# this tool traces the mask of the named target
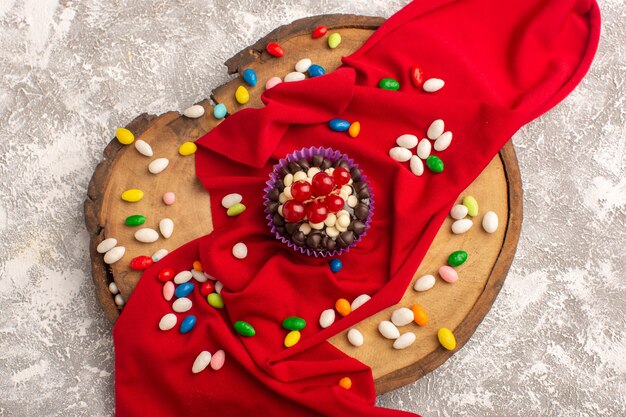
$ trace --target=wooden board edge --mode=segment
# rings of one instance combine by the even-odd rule
[[[378,378],[374,381],[377,395],[383,394],[416,381],[440,366],[466,344],[491,308],[506,278],[509,269],[513,261],[520,235],[523,214],[522,197],[522,184],[520,172],[514,147],[510,139],[499,152],[508,186],[508,211],[507,226],[502,246],[483,291],[476,301],[470,312],[453,331],[457,342],[457,348],[453,351],[448,351],[444,349],[437,349],[414,364]]]

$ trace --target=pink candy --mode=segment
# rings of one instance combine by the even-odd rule
[[[266,90],[268,90],[272,88],[278,84],[282,82],[282,80],[278,77],[275,76],[268,79],[265,86]]]
[[[225,352],[222,350],[218,350],[212,357],[210,363],[211,368],[216,371],[222,368],[225,362]]]
[[[453,283],[457,281],[459,277],[457,271],[453,268],[449,266],[445,265],[440,267],[438,272],[439,272],[440,277],[445,281],[451,283]]]
[[[162,198],[164,203],[167,205],[172,205],[175,203],[176,199],[176,197],[174,193],[172,192],[167,192],[165,193],[164,193]]]
[[[173,282],[171,281],[167,281],[163,286],[163,296],[166,301],[170,301],[172,299],[175,292],[175,286]]]

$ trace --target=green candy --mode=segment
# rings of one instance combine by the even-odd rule
[[[341,36],[340,34],[335,32],[330,35],[328,39],[328,44],[329,48],[334,49],[338,47],[341,42]]]
[[[126,225],[134,227],[135,226],[139,226],[145,223],[146,219],[146,217],[142,215],[132,215],[128,217],[127,217],[125,221]]]
[[[294,317],[289,317],[285,319],[284,320],[282,324],[285,329],[293,331],[298,331],[304,329],[306,326],[306,322],[303,318],[292,316]]]
[[[400,86],[399,82],[394,79],[390,78],[384,78],[382,79],[381,79],[378,86],[382,89],[388,90],[395,91],[399,90]]]
[[[478,213],[479,209],[477,200],[472,196],[466,196],[463,200],[462,204],[468,208],[468,215],[474,217],[478,215]]]
[[[435,173],[439,173],[443,172],[444,168],[444,163],[439,157],[432,155],[427,158],[426,163],[427,167],[433,172]]]
[[[244,204],[240,203],[235,203],[227,209],[227,215],[231,217],[237,216],[242,213],[246,210],[246,206]]]
[[[253,327],[248,323],[243,321],[238,321],[234,323],[234,327],[236,331],[240,334],[244,336],[250,337],[255,335],[255,331]]]
[[[451,266],[456,267],[461,265],[467,260],[468,256],[467,252],[462,250],[459,250],[454,252],[449,256],[448,260],[448,264]]]
[[[210,305],[215,308],[220,309],[224,307],[224,302],[220,294],[216,293],[212,293],[207,296],[207,300],[209,304]]]

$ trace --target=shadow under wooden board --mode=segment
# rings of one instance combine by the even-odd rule
[[[457,341],[457,350],[467,342],[490,308],[503,283],[515,253],[522,221],[522,198],[521,181],[513,144],[509,141],[481,174],[458,198],[471,194],[479,201],[480,213],[474,220],[475,225],[466,234],[454,235],[450,230],[452,218],[445,221],[414,277],[436,273],[452,251],[463,249],[469,253],[468,261],[457,269],[461,278],[454,284],[448,284],[439,279],[433,289],[417,294],[410,285],[400,303],[369,318],[355,326],[363,333],[367,343],[357,349],[347,342],[345,331],[328,340],[334,345],[372,368],[377,392],[383,393],[414,381],[437,367],[454,353],[439,346],[436,335],[438,327],[448,327],[454,331]],[[189,119],[174,111],[158,116],[142,114],[126,127],[153,147],[155,157],[142,156],[131,146],[123,146],[113,139],[104,150],[104,161],[98,165],[89,184],[88,197],[84,205],[86,223],[91,239],[90,245],[92,273],[98,299],[108,319],[113,323],[121,313],[107,287],[114,280],[124,300],[130,296],[141,275],[129,269],[129,261],[139,255],[151,254],[161,248],[172,250],[213,230],[210,208],[210,197],[195,176],[194,156],[178,156],[178,146],[184,142],[196,140],[220,122],[213,117],[213,106],[207,99],[200,103],[205,109],[205,115],[197,119]],[[250,89],[250,101],[244,106],[234,101],[234,92],[239,85],[245,85],[239,77],[215,89],[211,98],[217,103],[224,103],[230,114],[246,107],[259,107],[265,81],[272,76],[284,77],[301,58],[309,58],[330,72],[340,65],[340,57],[356,51],[384,20],[380,18],[349,15],[327,15],[302,19],[277,29],[250,47],[243,50],[226,62],[230,74],[242,73],[245,68],[252,67],[260,78],[258,85]],[[392,349],[392,342],[381,337],[377,330],[378,322],[389,319],[392,311],[400,306],[410,306],[417,303],[428,312],[430,322],[425,328],[412,324],[400,330],[415,332],[418,341],[407,349],[399,351]],[[144,226],[158,229],[157,219],[168,217],[175,221],[176,230],[170,239],[149,244],[137,242],[133,237],[133,230],[124,224],[125,217],[142,212],[149,220]],[[115,237],[127,250],[122,260],[112,265],[106,265],[95,247],[107,237]],[[327,36],[312,40],[311,31],[321,24],[342,35],[342,43],[337,49],[330,49],[327,44]],[[501,224],[495,233],[487,234],[481,227],[482,214],[490,210],[498,214]],[[140,203],[128,204],[119,199],[121,192],[131,187],[149,191]],[[167,157],[170,161],[168,168],[158,175],[149,174],[147,164],[156,157]],[[278,41],[286,50],[282,58],[271,57],[263,48],[269,41]],[[160,198],[167,191],[174,191],[177,196],[176,204],[167,207]]]

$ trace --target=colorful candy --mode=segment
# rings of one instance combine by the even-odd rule
[[[293,316],[287,318],[283,320],[282,325],[285,329],[293,331],[298,331],[304,329],[306,326],[306,321],[299,317]]]
[[[423,71],[420,66],[416,65],[412,65],[409,73],[412,84],[416,87],[422,87],[425,81]]]
[[[267,91],[268,90],[272,88],[281,83],[282,83],[282,79],[279,77],[275,76],[270,78],[266,81],[265,87]]]
[[[187,333],[192,330],[196,323],[196,317],[192,315],[191,315],[184,318],[180,326],[180,332],[183,334]]]
[[[478,202],[473,196],[469,195],[465,197],[464,196],[462,204],[467,207],[469,216],[474,217],[478,215],[479,209]]]
[[[172,268],[166,267],[161,270],[157,276],[159,280],[163,282],[167,282],[171,280],[174,276],[175,272]]]
[[[149,172],[156,175],[160,173],[166,169],[169,164],[169,160],[166,158],[158,158],[152,161],[151,161],[148,167]]]
[[[215,288],[215,285],[213,281],[207,280],[200,285],[200,293],[205,297],[209,295],[214,292]]]
[[[193,270],[200,272],[203,272],[203,268],[201,262],[198,260],[197,260],[193,262],[192,266]]]
[[[354,328],[353,328],[348,331],[347,336],[348,340],[353,346],[358,347],[362,346],[364,343],[364,337],[360,331]]]
[[[246,210],[246,206],[244,204],[240,203],[235,203],[227,209],[227,215],[230,217],[234,217],[239,215],[245,211]]]
[[[125,223],[127,225],[132,227],[139,226],[145,223],[146,219],[146,217],[142,215],[131,215],[126,218]]]
[[[393,344],[393,348],[399,350],[407,348],[415,342],[416,338],[415,334],[411,332],[406,332],[400,336],[395,340]]]
[[[293,346],[298,343],[301,337],[301,333],[297,330],[294,330],[289,332],[286,336],[284,340],[284,346],[288,348],[289,348]]]
[[[177,323],[177,317],[174,313],[169,313],[164,315],[161,319],[159,323],[159,329],[163,331],[167,331],[173,328]]]
[[[212,293],[207,296],[207,301],[211,306],[215,308],[220,309],[224,307],[224,302],[220,294],[214,293]]]
[[[498,226],[498,217],[496,213],[492,211],[488,211],[484,216],[482,222],[483,229],[488,233],[493,233],[497,230]]]
[[[213,114],[216,119],[222,119],[226,116],[227,112],[227,108],[226,107],[223,103],[218,103],[213,109]]]
[[[189,142],[189,141],[182,144],[181,144],[178,150],[178,151],[181,156],[188,156],[194,154],[197,150],[197,145],[193,142]]]
[[[355,138],[359,135],[361,129],[361,125],[360,122],[356,121],[352,123],[349,128],[348,131],[350,137]]]
[[[134,141],[134,137],[133,133],[129,130],[125,128],[118,128],[116,131],[115,135],[117,139],[120,143],[124,145],[128,145],[132,143]]]
[[[335,118],[336,119],[332,119],[327,123],[329,124],[329,128],[334,131],[343,132],[349,130],[351,123],[346,120]]]
[[[399,82],[397,80],[390,78],[384,78],[379,81],[378,87],[385,90],[395,91],[399,90],[400,86]]]
[[[248,102],[250,97],[249,94],[248,90],[243,86],[239,86],[236,90],[235,94],[235,98],[238,103],[240,104],[244,104]]]
[[[255,330],[252,325],[244,321],[237,321],[233,324],[234,328],[239,334],[243,336],[250,337],[254,336],[256,334]]]
[[[245,82],[249,85],[253,87],[257,85],[257,75],[255,71],[251,68],[248,68],[244,70],[243,74],[243,78]]]
[[[444,265],[439,268],[438,272],[441,278],[445,281],[449,283],[453,283],[457,281],[459,277],[458,274],[455,269],[449,266],[445,265]]]
[[[319,65],[315,64],[312,64],[308,69],[308,76],[312,78],[325,75],[325,71],[324,68]]]
[[[330,49],[334,49],[338,47],[340,44],[342,40],[341,36],[339,33],[335,32],[330,35],[328,39],[328,45]]]
[[[378,326],[378,329],[382,336],[388,339],[393,340],[397,339],[400,335],[398,328],[390,321],[381,321]]]
[[[432,288],[435,284],[436,280],[434,276],[429,274],[430,275],[425,275],[421,277],[417,280],[416,281],[414,285],[414,290],[418,292],[423,292],[428,290]]]
[[[183,115],[186,117],[191,118],[199,118],[203,116],[205,112],[204,106],[197,104],[189,107],[183,111]]]
[[[339,272],[342,268],[342,261],[336,258],[329,260],[329,266],[332,272],[334,273]]]
[[[454,350],[456,347],[456,341],[455,337],[453,333],[450,329],[446,328],[440,328],[437,335],[439,342],[445,349],[450,350]]]
[[[411,308],[412,311],[414,315],[414,320],[417,325],[422,327],[427,325],[428,323],[428,316],[425,310],[420,306],[416,304],[413,304]]]
[[[175,293],[174,295],[178,298],[187,297],[193,291],[195,286],[192,282],[187,282],[180,285],[176,288]]]
[[[137,202],[141,200],[144,196],[144,195],[143,191],[136,189],[130,189],[125,191],[124,191],[121,196],[122,200],[129,202]]]
[[[162,199],[165,204],[169,206],[174,204],[176,200],[176,197],[174,193],[172,192],[167,192],[163,194]]]
[[[271,55],[275,57],[282,57],[284,54],[284,50],[282,46],[275,42],[269,42],[266,47],[266,51]]]
[[[209,365],[211,361],[212,357],[211,353],[207,351],[202,351],[196,358],[192,366],[192,373],[196,374],[201,372],[206,369]]]
[[[212,357],[211,359],[210,366],[213,370],[217,371],[221,369],[224,365],[225,361],[225,352],[222,350],[218,350]]]
[[[326,34],[328,30],[326,26],[319,26],[315,28],[312,33],[312,38],[315,39],[319,38],[325,35]]]
[[[340,315],[344,317],[351,313],[351,305],[349,301],[343,298],[341,298],[337,300],[335,304],[335,308]]]
[[[162,290],[163,296],[166,301],[170,301],[173,297],[175,293],[175,286],[173,282],[172,281],[168,281],[164,283]]]
[[[347,390],[351,389],[352,385],[352,380],[348,377],[342,377],[338,383],[339,386]]]
[[[468,255],[466,251],[461,250],[457,250],[450,254],[448,258],[448,264],[453,267],[459,266],[463,264],[467,259]]]
[[[130,261],[130,267],[132,270],[139,271],[144,270],[151,266],[154,262],[152,258],[148,256],[144,256],[142,255],[134,258]]]
[[[427,167],[434,173],[439,173],[443,172],[444,168],[444,164],[442,160],[437,156],[432,155],[427,158],[426,163]]]

